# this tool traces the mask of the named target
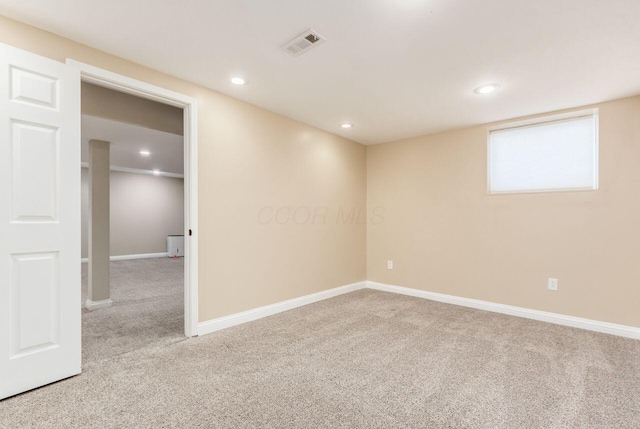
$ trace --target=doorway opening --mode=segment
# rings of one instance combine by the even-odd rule
[[[68,59],[68,64],[80,69],[82,84],[82,161],[83,219],[83,258],[89,259],[92,247],[89,206],[100,209],[89,197],[90,189],[99,191],[99,180],[90,173],[89,164],[94,162],[98,172],[101,148],[109,147],[110,226],[110,294],[107,300],[91,300],[93,291],[89,289],[91,262],[83,263],[83,341],[92,341],[90,348],[85,350],[85,358],[91,360],[110,354],[135,350],[153,342],[195,336],[198,328],[197,306],[197,101],[192,98]],[[156,115],[140,115],[140,109],[118,109],[109,94],[160,108]],[[105,331],[118,331],[119,338],[109,351],[101,350],[104,346],[94,339],[103,338]],[[99,101],[89,107],[87,92]],[[109,117],[110,113],[115,106],[115,117]],[[149,119],[157,124],[144,123]]]

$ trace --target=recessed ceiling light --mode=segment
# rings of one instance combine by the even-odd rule
[[[478,94],[488,94],[500,89],[501,85],[496,83],[491,83],[493,84],[489,84],[483,85],[474,89],[474,92]]]
[[[233,77],[231,80],[232,83],[236,85],[242,85],[246,84],[246,80],[242,78],[238,77]]]
[[[349,123],[345,123],[341,124],[341,127],[345,129],[348,129],[353,127],[353,124]]]
[[[160,175],[160,170],[154,169],[153,172],[154,175]]]
[[[142,150],[138,153],[140,153],[140,155],[144,156],[148,156],[150,155],[150,151],[146,150]]]

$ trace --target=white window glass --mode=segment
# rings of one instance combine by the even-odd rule
[[[488,180],[490,193],[500,193],[597,189],[598,179],[597,114],[518,127],[508,128],[491,131],[489,135]]]

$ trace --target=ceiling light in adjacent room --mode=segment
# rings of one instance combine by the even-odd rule
[[[501,88],[500,84],[494,83],[491,84],[483,85],[474,89],[475,93],[484,95],[487,94],[494,92],[499,89]]]
[[[233,77],[231,80],[231,82],[235,85],[242,85],[246,84],[246,80],[242,78],[238,77]]]
[[[349,123],[345,123],[341,124],[341,127],[345,129],[348,129],[353,127],[353,124]]]
[[[142,150],[138,153],[140,153],[140,155],[144,156],[148,156],[150,155],[150,151],[146,150]]]

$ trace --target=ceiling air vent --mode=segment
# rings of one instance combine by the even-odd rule
[[[284,45],[281,48],[293,56],[298,56],[307,51],[320,44],[326,40],[322,36],[313,30],[309,29]]]

